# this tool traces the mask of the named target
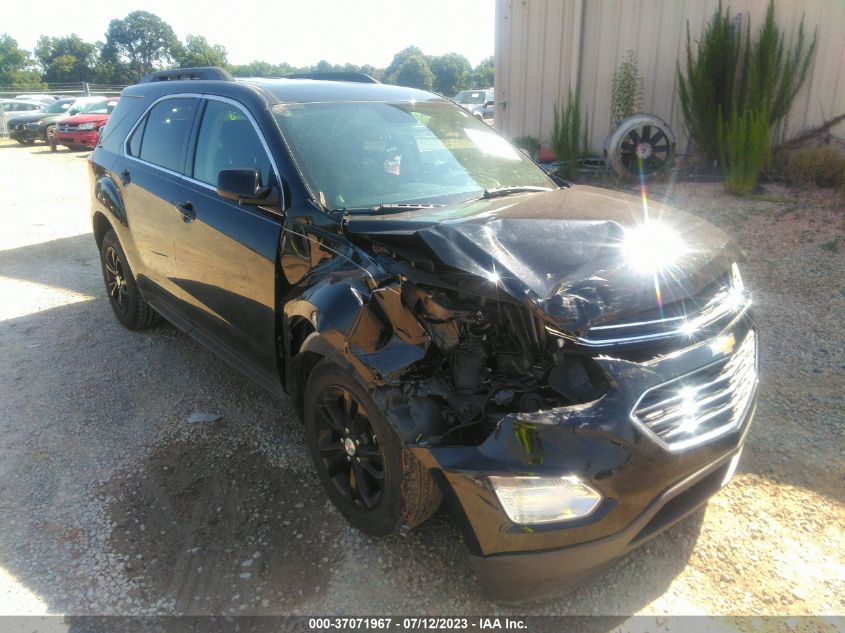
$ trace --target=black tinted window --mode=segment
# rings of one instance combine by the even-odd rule
[[[254,127],[240,108],[230,104],[213,100],[208,102],[203,118],[197,141],[193,177],[202,182],[216,186],[219,171],[227,169],[256,169],[260,172],[263,184],[268,185],[270,176],[270,163],[266,152]]]
[[[141,140],[142,140],[144,129],[146,122],[146,116],[144,119],[135,129],[129,142],[128,151],[129,155],[137,157],[140,155]]]
[[[154,106],[148,114],[138,155],[141,159],[170,170],[182,172],[184,154],[198,101],[190,98],[166,99]]]

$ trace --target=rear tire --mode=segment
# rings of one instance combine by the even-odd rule
[[[124,252],[113,230],[109,230],[103,238],[101,245],[101,263],[104,280],[110,304],[119,322],[125,327],[133,331],[142,330],[155,324],[158,319],[158,315],[154,310],[144,299],[140,293]]]
[[[347,373],[328,360],[322,360],[314,368],[309,377],[304,393],[304,418],[307,444],[320,480],[332,502],[351,525],[364,533],[374,536],[383,536],[394,533],[402,526],[413,527],[423,522],[437,510],[442,498],[439,488],[425,469],[402,442],[365,389]]]

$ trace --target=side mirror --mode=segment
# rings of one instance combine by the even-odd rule
[[[493,100],[489,100],[485,102],[485,106],[492,106],[494,105],[494,101]]]
[[[255,169],[227,169],[219,172],[216,191],[221,197],[236,202],[240,205],[273,205],[278,204],[279,200],[278,192],[272,186],[262,186],[260,172]]]

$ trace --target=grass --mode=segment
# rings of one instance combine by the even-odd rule
[[[828,251],[832,253],[838,253],[839,251],[840,238],[837,237],[821,244],[821,248]]]

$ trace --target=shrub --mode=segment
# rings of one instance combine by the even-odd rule
[[[686,60],[683,72],[679,64],[677,72],[679,97],[683,115],[691,139],[708,158],[715,159],[720,156],[718,129],[730,128],[729,121],[734,111],[742,114],[766,110],[769,128],[774,132],[785,121],[795,97],[806,78],[816,47],[816,34],[808,43],[802,19],[791,47],[785,46],[785,33],[778,28],[775,18],[774,2],[770,0],[765,20],[756,38],[752,41],[750,19],[744,32],[735,26],[728,11],[719,5],[694,52],[687,24]]]
[[[766,110],[747,109],[740,114],[735,107],[726,125],[719,120],[717,127],[717,137],[719,141],[720,159],[725,176],[725,189],[736,195],[747,195],[752,193],[769,156],[769,116]]]
[[[536,160],[538,150],[540,143],[538,139],[529,135],[524,135],[514,139],[514,145],[519,148],[527,150],[530,154],[532,158]]]
[[[551,146],[557,157],[558,163],[558,174],[565,178],[572,178],[577,173],[578,161],[586,152],[587,144],[587,126],[582,123],[579,97],[570,90],[566,106],[555,105],[553,112],[553,124],[550,141]]]
[[[677,72],[679,100],[689,135],[698,148],[711,160],[719,157],[717,130],[720,124],[725,125],[719,113],[731,113],[736,104],[736,76],[740,58],[741,33],[736,30],[727,10],[723,12],[721,2],[698,44],[697,53],[693,54],[688,22],[687,26],[685,75],[681,70],[679,64]]]
[[[612,80],[611,93],[611,111],[612,127],[618,125],[620,121],[642,110],[642,106],[644,90],[644,83],[638,68],[636,51],[629,50],[624,61],[620,65],[614,73]]]
[[[800,186],[836,187],[845,186],[845,159],[830,146],[822,147],[807,147],[796,152],[787,163],[786,176],[791,183]]]

